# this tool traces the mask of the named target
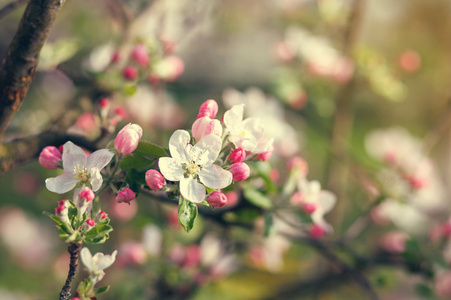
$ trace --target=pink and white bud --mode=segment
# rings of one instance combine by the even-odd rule
[[[406,243],[408,236],[406,233],[399,231],[395,231],[385,234],[380,240],[380,245],[382,249],[388,252],[393,253],[401,253],[405,251]]]
[[[128,123],[117,135],[114,144],[115,148],[118,152],[118,153],[123,155],[127,155],[133,152],[137,147],[140,140],[142,136],[142,129],[139,125]]]
[[[87,219],[86,222],[87,225],[91,227],[93,227],[95,225],[95,221],[92,219]]]
[[[276,169],[272,169],[269,174],[269,178],[274,182],[277,182],[280,178],[280,172]]]
[[[226,205],[228,201],[227,197],[224,193],[216,191],[213,191],[208,197],[208,202],[211,206],[216,207],[222,207]]]
[[[216,115],[218,111],[218,105],[216,101],[212,99],[208,99],[210,100],[207,100],[201,104],[197,118],[198,119],[204,117],[208,117],[211,119],[213,119]]]
[[[95,195],[93,191],[89,188],[86,188],[82,190],[79,195],[80,199],[86,199],[87,203],[88,202],[92,201],[95,197]]]
[[[295,192],[290,198],[290,203],[294,205],[302,205],[305,201],[304,195],[300,192]]]
[[[144,44],[140,43],[134,47],[131,53],[131,59],[135,61],[136,63],[142,67],[147,67],[149,64],[149,56],[147,47]]]
[[[309,236],[313,238],[320,238],[324,236],[326,234],[326,230],[323,227],[319,226],[321,225],[313,224],[309,231]]]
[[[156,64],[155,69],[155,74],[156,74],[162,79],[168,81],[173,81],[177,79],[184,71],[185,66],[183,60],[180,58],[176,56],[172,55],[165,58],[161,61]]]
[[[424,188],[427,184],[425,180],[421,178],[414,176],[408,176],[406,179],[409,183],[412,188],[416,190],[418,190]]]
[[[145,174],[145,180],[150,189],[157,191],[163,188],[163,187],[166,183],[164,178],[162,174],[156,170],[152,169],[149,169]]]
[[[291,159],[290,159],[287,166],[289,171],[296,170],[300,173],[300,176],[305,177],[308,173],[308,163],[302,158],[298,156]]]
[[[108,216],[106,212],[102,211],[101,210],[98,214],[98,218],[101,220],[103,220],[107,218]]]
[[[100,127],[100,121],[98,115],[97,115],[93,113],[88,112],[81,114],[77,119],[75,125],[82,130],[88,132],[96,130]]]
[[[69,205],[70,207],[68,200],[62,200],[58,201],[58,206],[55,210],[55,215],[60,218],[60,220],[64,223],[69,223],[69,218],[68,213]]]
[[[123,188],[117,195],[115,199],[118,203],[122,203],[122,202],[126,203],[130,205],[130,202],[135,199],[135,194],[131,189],[127,188]]]
[[[215,120],[213,120],[208,117],[203,117],[198,119],[193,123],[192,128],[192,134],[194,138],[198,141],[203,137],[210,134],[217,135],[215,136],[221,137],[222,135],[223,130],[219,120],[213,119]]]
[[[451,296],[451,271],[446,271],[436,276],[434,284],[434,290],[437,296],[441,299],[449,299]]]
[[[41,152],[39,158],[39,162],[42,167],[49,169],[56,169],[62,162],[62,155],[58,148],[57,148],[53,146],[46,146]]]
[[[235,206],[238,202],[239,200],[239,196],[238,192],[234,191],[229,191],[225,193],[226,197],[228,201],[227,203],[229,207]]]
[[[134,201],[130,202],[130,205],[124,207],[124,205],[115,201],[111,201],[110,206],[109,213],[113,216],[115,220],[117,220],[121,222],[126,222],[130,220],[137,214],[138,210],[138,206],[137,201]]]
[[[134,266],[135,265],[140,265],[146,262],[147,256],[144,247],[139,243],[133,242],[129,242],[120,246],[117,259],[118,264],[123,266],[128,265]]]
[[[117,107],[114,111],[115,116],[120,120],[124,120],[126,116],[126,114],[123,108],[121,107]]]
[[[228,158],[232,163],[238,163],[243,162],[246,156],[246,152],[242,147],[238,147],[238,148],[231,152]]]
[[[106,98],[102,98],[101,100],[100,98],[98,105],[100,109],[108,109],[110,106],[110,101]]]
[[[133,66],[126,66],[123,70],[122,72],[123,78],[127,80],[131,81],[136,80],[139,74],[137,69]]]
[[[257,159],[261,161],[265,161],[269,160],[269,159],[272,155],[274,151],[274,147],[272,144],[270,147],[270,150],[263,153],[261,153],[257,155]]]
[[[310,214],[314,213],[317,209],[318,208],[317,204],[313,203],[306,202],[302,204],[302,209],[303,209],[305,213]]]
[[[234,182],[235,181],[242,181],[247,179],[250,175],[250,169],[248,165],[244,163],[234,163],[229,169],[229,170],[232,174]]]

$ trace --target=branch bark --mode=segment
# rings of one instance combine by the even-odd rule
[[[72,283],[78,270],[78,261],[80,250],[81,252],[82,242],[80,241],[76,243],[69,243],[68,250],[70,254],[70,266],[67,278],[65,284],[60,293],[59,300],[69,300],[71,294],[70,293]]]
[[[0,67],[0,141],[2,141],[5,133],[14,115],[20,108],[34,77],[40,52],[49,35],[51,28],[62,5],[64,4],[65,0],[30,0],[27,6],[17,31],[10,45],[7,53]]]

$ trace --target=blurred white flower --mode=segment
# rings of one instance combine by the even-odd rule
[[[103,270],[111,266],[114,262],[117,254],[117,249],[110,255],[104,255],[103,253],[99,252],[93,256],[88,248],[84,247],[80,253],[80,258],[82,262],[85,266],[90,274],[96,276],[102,274]]]

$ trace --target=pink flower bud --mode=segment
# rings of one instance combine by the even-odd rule
[[[400,54],[399,60],[399,64],[402,70],[409,73],[412,73],[418,70],[421,65],[421,58],[417,52],[413,50],[408,50]]]
[[[99,218],[102,220],[107,218],[107,213],[103,211],[100,211],[98,214]]]
[[[222,130],[222,126],[219,121],[220,120],[213,120],[208,117],[203,117],[198,119],[193,123],[192,128],[192,134],[194,138],[198,141],[203,137],[210,134],[213,134],[219,137],[221,137],[223,129]]]
[[[79,195],[80,199],[81,199],[85,198],[87,202],[88,202],[92,201],[95,197],[95,196],[94,192],[90,189],[88,188],[86,188],[82,190]]]
[[[451,271],[446,271],[436,276],[434,284],[434,290],[437,296],[441,299],[449,299],[450,296],[451,298]]]
[[[119,248],[117,260],[119,265],[139,265],[144,264],[147,258],[147,255],[144,248],[143,248],[142,244],[134,242],[129,242],[124,244]]]
[[[58,201],[59,206],[60,205],[67,206],[67,202],[66,201],[68,200],[64,199],[66,200],[62,200]]]
[[[221,192],[215,191],[208,196],[208,202],[211,206],[216,207],[221,207],[226,205],[228,200],[225,194]]]
[[[405,251],[406,240],[408,239],[408,235],[406,233],[399,231],[394,231],[386,234],[381,238],[380,243],[381,248],[388,252],[393,253],[401,253]]]
[[[46,146],[41,152],[39,158],[39,162],[44,168],[51,169],[55,169],[61,164],[62,156],[61,152],[55,147],[53,146]]]
[[[78,297],[74,297],[70,300],[82,300]]]
[[[326,230],[320,226],[314,223],[310,229],[309,233],[310,237],[315,238],[319,238],[323,237],[326,233]]]
[[[60,145],[58,149],[61,153],[63,153],[64,145]]]
[[[184,69],[184,63],[182,59],[176,56],[172,55],[165,58],[156,64],[154,71],[161,79],[168,81],[173,81],[175,80],[183,73]]]
[[[123,108],[122,107],[118,107],[114,110],[114,114],[121,120],[125,119],[126,115],[126,114]]]
[[[126,202],[124,203],[130,204],[131,201],[134,200],[136,195],[135,194],[132,190],[128,188],[125,188],[120,191],[119,192],[116,197],[115,200],[119,203]]]
[[[232,174],[234,182],[235,181],[242,181],[247,179],[250,175],[250,169],[248,165],[244,163],[234,163],[229,169],[229,170]]]
[[[306,202],[302,204],[302,207],[305,213],[310,214],[314,213],[316,211],[317,207],[318,206],[314,203],[310,203]]]
[[[280,178],[280,174],[278,170],[274,169],[272,169],[269,174],[270,179],[275,182],[277,182]]]
[[[150,189],[154,190],[156,191],[161,189],[165,184],[165,180],[162,174],[156,170],[152,169],[151,169],[147,171],[145,175],[145,180]]]
[[[136,79],[137,79],[138,75],[138,71],[135,67],[131,66],[127,66],[123,69],[122,73],[123,77],[127,80],[132,81]]]
[[[107,109],[109,107],[110,103],[108,99],[107,98],[104,98],[100,99],[100,100],[98,104],[101,109]]]
[[[142,136],[142,129],[139,125],[128,123],[117,135],[114,144],[115,148],[118,152],[118,153],[123,155],[127,155],[133,152],[137,147],[140,140]]]
[[[86,222],[90,227],[93,227],[95,225],[95,221],[92,219],[87,219]]]
[[[142,67],[147,67],[149,64],[149,56],[147,47],[144,44],[140,43],[134,47],[131,53],[131,58]]]
[[[205,116],[211,118],[209,119],[213,119],[216,115],[218,111],[218,105],[216,101],[212,99],[208,99],[210,100],[207,100],[201,104],[197,118],[198,119]]]
[[[235,206],[238,203],[239,199],[239,194],[235,191],[229,191],[225,193],[226,197],[228,201],[227,203],[229,207]]]
[[[274,147],[275,146],[271,145],[269,150],[267,152],[261,153],[257,155],[257,159],[259,159],[261,161],[266,161],[271,157],[273,152],[274,152]]]
[[[406,178],[409,183],[413,189],[417,190],[421,189],[426,186],[426,181],[422,179],[415,176],[410,176]]]
[[[308,173],[308,165],[306,161],[303,158],[299,157],[293,157],[288,163],[288,168],[290,171],[294,169],[295,169],[299,170],[300,174],[300,175],[305,177]]]
[[[196,267],[200,264],[201,258],[201,250],[199,246],[197,245],[191,245],[186,248],[186,254],[184,263],[184,267],[188,268],[192,267]]]
[[[299,192],[295,192],[290,198],[290,203],[294,205],[301,205],[303,204],[305,200],[303,194]]]
[[[245,159],[246,155],[246,151],[241,147],[238,148],[231,152],[228,158],[232,163],[239,163],[243,161]]]
[[[100,121],[98,115],[88,112],[80,115],[77,119],[75,124],[76,126],[84,131],[93,131],[99,128],[100,124]]]
[[[62,215],[63,211],[67,208],[63,205],[59,205],[55,210],[55,215],[59,216]]]

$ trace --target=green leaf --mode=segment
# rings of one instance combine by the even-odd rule
[[[98,288],[95,292],[95,296],[97,296],[107,292],[109,290],[110,286],[105,286]]]
[[[134,155],[125,156],[127,157],[123,158],[119,165],[121,169],[125,170],[130,169],[137,169],[149,167],[155,163],[155,159],[150,157],[145,156],[140,154],[132,154]]]
[[[128,183],[129,187],[132,191],[136,193],[136,197],[140,191],[141,187],[141,184],[146,184],[145,181],[145,172],[139,172],[134,169],[132,169],[128,171],[125,179],[126,183]]]
[[[97,224],[86,233],[85,236],[87,238],[93,239],[97,238],[101,238],[113,230],[113,229],[110,225],[102,224]]]
[[[128,85],[130,86],[125,86],[123,90],[124,94],[128,96],[132,96],[136,93],[137,89],[138,88],[134,85]]]
[[[132,153],[137,154],[138,154],[154,158],[166,157],[169,156],[167,152],[160,146],[144,140],[141,140],[138,145],[137,149]]]
[[[198,210],[197,205],[193,203],[190,201],[186,200],[181,196],[180,195],[179,201],[178,216],[178,220],[180,224],[185,230],[187,232],[188,232],[193,228],[194,224],[194,222],[198,214]]]
[[[247,200],[254,205],[263,209],[270,210],[273,206],[273,204],[271,200],[263,194],[257,190],[249,186],[244,189],[244,195]]]
[[[84,241],[85,243],[90,244],[102,244],[109,238],[109,234],[107,234],[99,238],[85,238]]]
[[[273,226],[274,224],[272,215],[269,213],[265,213],[264,217],[265,221],[265,229],[264,236],[266,237],[270,236],[273,231],[274,231],[274,227]]]
[[[60,219],[60,218],[55,215],[45,211],[42,213],[50,218],[59,225],[62,225],[63,223]]]
[[[276,192],[277,188],[274,183],[270,178],[271,166],[268,162],[259,162],[255,164],[255,168],[257,171],[259,176],[264,180],[266,187],[268,193],[272,194]]]

